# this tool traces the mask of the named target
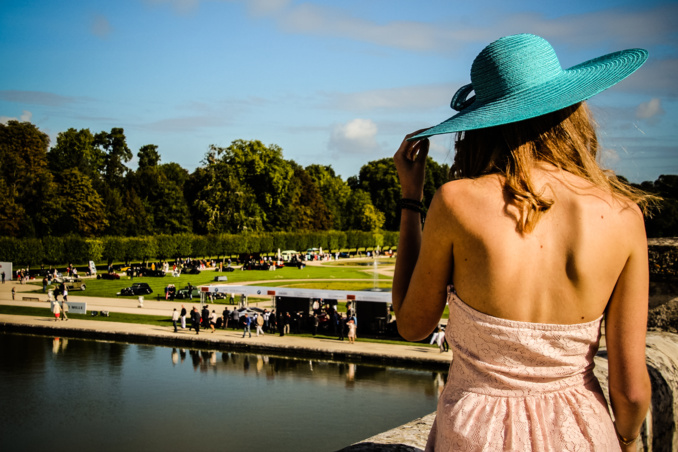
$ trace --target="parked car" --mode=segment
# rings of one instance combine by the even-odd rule
[[[100,273],[102,274],[97,274],[97,279],[117,280],[121,278],[120,277],[117,273]]]
[[[186,299],[190,298],[190,294],[192,291],[192,295],[195,299],[200,297],[200,293],[198,287],[192,286],[189,290],[189,286],[185,286],[183,289],[179,289],[176,293],[175,298],[180,299]]]
[[[82,291],[86,290],[86,285],[83,281],[79,279],[74,279],[76,280],[71,279],[70,281],[64,281],[63,286],[69,291],[78,290],[82,290]]]
[[[153,292],[149,285],[146,283],[135,283],[130,287],[121,289],[120,295],[126,296],[137,295],[144,295],[149,294]]]
[[[138,269],[138,275],[141,276],[159,277],[163,277],[165,276],[165,272],[161,269],[157,269],[153,270],[152,268],[143,268],[143,267]]]

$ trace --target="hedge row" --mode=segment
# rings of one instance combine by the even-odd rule
[[[218,258],[246,253],[274,253],[279,250],[305,250],[309,248],[321,248],[325,251],[332,252],[344,249],[374,248],[378,246],[387,249],[397,246],[399,232],[324,231],[320,232],[280,232],[252,234],[223,234],[203,236],[192,234],[162,235],[135,237],[119,237],[115,236],[92,239],[88,239],[77,236],[60,237],[26,238],[0,237],[0,261],[13,262],[14,266],[57,265],[68,263],[85,263],[91,260],[95,262],[122,262],[164,260],[180,258],[197,258],[214,257]]]

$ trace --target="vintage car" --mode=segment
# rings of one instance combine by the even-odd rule
[[[105,273],[97,274],[97,279],[117,280],[121,278],[120,277],[117,273],[112,272],[114,273]]]
[[[157,277],[163,277],[165,276],[165,272],[161,269],[156,269],[140,267],[137,271],[138,276]]]
[[[189,299],[192,291],[192,297],[195,298],[200,298],[200,293],[198,287],[194,286],[188,287],[190,286],[186,286],[182,289],[178,289],[176,293],[175,298],[180,299]]]
[[[130,287],[121,289],[120,295],[126,296],[139,295],[144,295],[149,294],[153,292],[149,285],[146,283],[135,283]]]
[[[85,282],[79,279],[75,279],[69,278],[63,282],[63,287],[69,291],[78,290],[82,290],[82,291],[86,290],[86,286]]]

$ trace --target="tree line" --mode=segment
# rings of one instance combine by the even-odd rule
[[[287,232],[200,235],[189,233],[131,237],[109,236],[98,238],[88,238],[72,235],[62,237],[50,236],[35,238],[0,237],[0,261],[11,262],[29,267],[37,265],[63,265],[68,262],[83,264],[91,260],[98,263],[105,262],[109,265],[115,262],[135,262],[172,261],[178,258],[214,258],[218,260],[231,256],[237,256],[241,254],[258,253],[273,255],[279,250],[306,250],[312,248],[322,248],[323,252],[335,252],[342,250],[374,249],[378,247],[388,249],[397,246],[399,232],[335,231]]]
[[[58,134],[55,145],[50,148],[49,137],[29,122],[10,121],[0,126],[0,235],[15,237],[35,237],[76,235],[89,238],[108,236],[134,237],[161,234],[194,233],[198,235],[252,232],[356,230],[363,231],[397,230],[399,218],[397,206],[400,188],[392,159],[377,160],[362,167],[359,175],[343,180],[331,167],[316,164],[305,167],[283,157],[283,150],[275,144],[266,146],[259,141],[234,140],[229,147],[210,146],[200,165],[191,173],[176,163],[162,163],[157,145],[144,145],[137,151],[138,167],[135,171],[126,166],[133,156],[121,127],[93,134],[89,129],[70,129]],[[426,195],[429,201],[437,187],[445,181],[448,168],[431,160]]]
[[[122,127],[94,133],[87,129],[72,129],[59,133],[52,148],[48,136],[29,122],[10,121],[0,125],[0,237],[35,238],[76,236],[89,239],[107,237],[145,237],[163,234],[174,236],[183,234],[208,235],[302,231],[354,231],[373,232],[398,230],[400,187],[392,158],[370,161],[362,167],[357,175],[343,179],[329,166],[315,164],[304,167],[284,157],[282,148],[274,144],[266,146],[259,141],[234,140],[229,147],[210,146],[199,166],[192,173],[176,163],[162,163],[157,145],[144,145],[137,151],[138,165],[136,171],[126,166],[133,158]],[[656,182],[643,182],[639,187],[665,197],[660,213],[647,220],[648,236],[678,236],[678,176],[661,176]],[[437,188],[448,180],[449,166],[439,164],[429,157],[423,203],[429,204]]]

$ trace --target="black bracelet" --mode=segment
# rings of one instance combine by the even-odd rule
[[[401,198],[397,206],[401,209],[405,208],[406,209],[416,211],[420,213],[424,213],[424,204],[420,201],[413,199],[405,198]]]
[[[426,217],[424,204],[420,201],[413,199],[406,198],[402,198],[398,204],[399,209],[406,209],[417,212],[421,215],[422,224]]]

